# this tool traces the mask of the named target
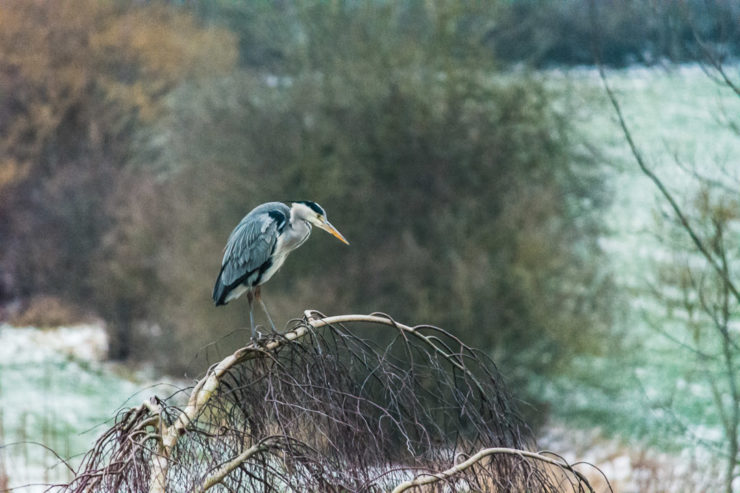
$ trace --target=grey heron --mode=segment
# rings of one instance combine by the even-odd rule
[[[308,239],[313,226],[323,229],[333,235],[345,244],[350,244],[335,227],[330,224],[322,207],[312,201],[293,201],[286,204],[281,202],[271,202],[262,204],[256,207],[243,218],[229,236],[225,249],[221,269],[213,289],[213,299],[216,306],[223,305],[245,293],[249,303],[252,340],[257,337],[253,314],[253,301],[258,300],[274,331],[274,324],[260,296],[260,286],[269,280],[279,269],[287,258],[288,254],[300,246]]]

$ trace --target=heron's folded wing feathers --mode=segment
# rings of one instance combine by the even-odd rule
[[[243,219],[232,232],[227,243],[222,264],[221,280],[225,286],[229,286],[260,267],[269,260],[278,238],[279,231],[286,219],[282,212],[261,212],[255,211]]]

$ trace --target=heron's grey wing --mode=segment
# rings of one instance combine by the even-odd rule
[[[280,232],[285,225],[288,217],[283,210],[274,208],[262,210],[258,208],[243,218],[231,234],[227,243],[222,264],[221,281],[225,286],[230,286],[237,282],[242,282],[245,277],[259,268],[269,260]]]

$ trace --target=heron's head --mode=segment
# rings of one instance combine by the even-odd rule
[[[291,220],[304,220],[310,224],[328,232],[349,246],[349,243],[337,229],[327,220],[326,213],[320,205],[311,201],[295,201],[290,202],[291,208]]]

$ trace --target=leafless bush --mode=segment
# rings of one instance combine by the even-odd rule
[[[555,456],[526,451],[534,444],[529,430],[516,413],[513,402],[493,362],[446,331],[432,326],[407,327],[384,315],[326,317],[307,311],[304,319],[294,321],[289,332],[271,337],[258,346],[250,344],[213,366],[194,387],[163,400],[153,399],[122,413],[86,457],[74,480],[56,488],[60,491],[113,491],[117,492],[214,491],[404,491],[424,486],[427,491],[592,491],[585,477]],[[387,330],[390,342],[382,346],[362,337],[363,330]],[[189,392],[187,403],[178,402]]]

